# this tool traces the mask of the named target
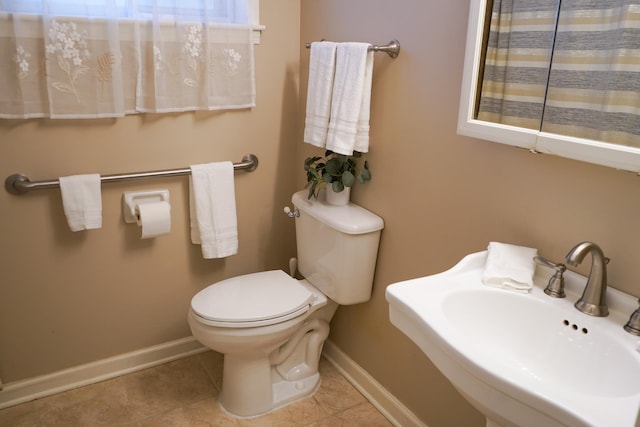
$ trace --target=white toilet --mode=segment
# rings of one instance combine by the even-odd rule
[[[319,384],[318,365],[323,344],[329,333],[329,324],[339,304],[345,305],[361,303],[370,300],[380,235],[384,225],[382,218],[352,203],[344,206],[329,206],[322,198],[308,201],[306,190],[293,194],[292,201],[299,216],[295,218],[299,271],[306,279],[297,280],[280,270],[261,272],[230,278],[211,285],[197,293],[192,300],[188,319],[193,335],[204,345],[224,355],[222,392],[219,401],[226,410],[240,417],[250,417],[260,415],[312,394]]]

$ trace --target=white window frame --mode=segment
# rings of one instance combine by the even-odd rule
[[[567,158],[634,172],[640,174],[640,148],[619,145],[605,142],[550,133],[501,124],[481,121],[474,118],[475,104],[478,88],[477,84],[479,71],[482,64],[481,53],[487,0],[470,0],[468,28],[457,130],[459,134],[527,149],[533,152],[537,152],[556,155]]]
[[[260,44],[261,34],[266,28],[264,25],[260,24],[260,11],[259,13],[260,0],[248,0],[248,8],[250,24],[252,25],[253,29],[253,40],[254,44]]]

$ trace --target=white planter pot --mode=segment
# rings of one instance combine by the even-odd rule
[[[350,199],[350,195],[351,187],[346,187],[340,192],[334,192],[330,186],[327,186],[325,193],[326,195],[326,199],[327,203],[331,205],[340,206],[348,204]]]

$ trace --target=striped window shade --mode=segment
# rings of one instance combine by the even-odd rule
[[[636,147],[640,147],[640,0],[562,0],[552,66],[549,81],[549,87],[541,131],[591,139]]]
[[[494,0],[492,11],[482,87],[477,116],[480,120],[517,126],[551,133],[640,147],[640,0]]]
[[[493,4],[480,99],[477,117],[480,120],[539,130],[542,118],[558,5],[558,0],[494,0]]]

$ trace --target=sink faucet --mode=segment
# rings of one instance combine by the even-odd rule
[[[579,244],[572,248],[566,256],[567,263],[573,266],[579,265],[583,260],[587,253],[592,253],[592,261],[591,268],[586,286],[580,299],[575,303],[575,307],[580,311],[589,315],[600,317],[604,317],[609,314],[606,302],[607,279],[606,270],[606,265],[610,259],[605,257],[603,251],[597,244],[586,241]]]

